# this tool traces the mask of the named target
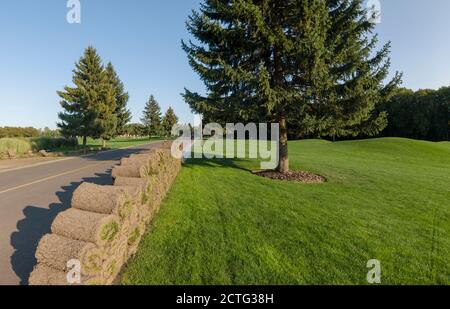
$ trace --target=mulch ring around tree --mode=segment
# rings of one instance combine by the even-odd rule
[[[290,171],[285,173],[281,173],[273,170],[264,170],[262,171],[254,171],[253,174],[262,177],[268,178],[274,180],[288,181],[295,182],[311,184],[322,183],[326,182],[326,179],[322,176],[307,172],[299,171]]]

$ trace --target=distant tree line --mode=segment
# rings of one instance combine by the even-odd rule
[[[124,129],[124,135],[129,136],[134,136],[141,137],[146,136],[146,129],[144,125],[140,123],[129,123],[131,124],[127,124]]]
[[[438,90],[424,90],[414,91],[407,89],[400,89],[397,95],[396,95],[384,105],[379,108],[387,112],[388,116],[388,126],[381,134],[381,136],[388,137],[401,137],[424,140],[435,141],[445,141],[450,139],[450,87],[444,87]]]
[[[41,135],[41,131],[37,129],[32,127],[23,127],[25,128],[19,127],[0,127],[0,138],[8,138],[27,137],[25,138],[33,137],[37,137]]]
[[[51,129],[47,127],[43,128],[45,129],[40,130],[41,132],[40,136],[47,137],[61,137],[62,135],[60,130],[58,129]]]
[[[59,129],[53,130],[47,127],[43,129],[39,129],[32,127],[0,127],[0,138],[24,138],[39,137],[43,136],[46,137],[60,137],[61,133]]]

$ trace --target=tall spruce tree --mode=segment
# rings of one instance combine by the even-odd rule
[[[220,1],[205,0],[199,12],[194,11],[188,22],[188,29],[201,44],[183,44],[191,65],[205,83],[209,94],[205,97],[187,90],[183,96],[193,110],[202,114],[206,119],[224,122],[250,121],[275,122],[280,124],[279,164],[278,171],[285,172],[289,170],[288,147],[288,122],[291,116],[303,113],[307,95],[315,85],[308,82],[321,84],[324,66],[319,52],[325,53],[323,48],[326,30],[324,23],[327,13],[326,5],[320,0],[293,1],[271,0],[254,1],[250,0]],[[314,72],[321,73],[317,77],[313,76]]]
[[[143,117],[141,120],[146,129],[147,134],[149,137],[156,136],[160,136],[161,132],[161,115],[162,115],[160,106],[156,100],[153,95],[151,95],[145,106],[143,113]]]
[[[172,107],[169,107],[164,116],[162,122],[162,126],[163,132],[165,136],[170,136],[172,131],[173,126],[175,126],[178,122],[178,118],[175,113]]]
[[[378,40],[377,35],[373,35],[375,24],[370,22],[367,18],[367,12],[363,7],[363,0],[327,0],[329,24],[325,46],[327,50],[324,60],[328,68],[325,77],[329,77],[324,87],[318,89],[324,100],[311,100],[306,107],[308,111],[307,117],[300,119],[301,126],[301,133],[320,137],[342,137],[363,135],[364,136],[373,136],[379,134],[387,125],[387,113],[376,108],[387,102],[395,93],[401,81],[401,75],[397,72],[391,80],[384,84],[389,72],[390,62],[389,56],[390,42],[386,44],[379,50],[375,50]]]
[[[116,101],[115,90],[114,86],[110,83],[108,75],[105,69],[104,73],[105,82],[104,95],[104,99],[97,104],[98,118],[101,128],[101,132],[100,137],[102,140],[102,147],[106,149],[106,142],[110,140],[117,135],[117,115],[115,114],[116,110]]]
[[[125,126],[130,122],[131,118],[131,111],[127,108],[127,104],[129,100],[129,94],[125,90],[124,84],[120,79],[111,62],[109,62],[106,68],[107,73],[111,83],[113,86],[115,91],[114,96],[115,94],[116,108],[114,112],[117,118],[116,135],[121,135],[125,133]]]
[[[108,139],[115,128],[116,121],[114,115],[115,105],[114,92],[109,81],[100,57],[97,53],[96,49],[92,47],[88,47],[74,69],[73,74],[73,82],[75,87],[66,86],[63,91],[57,91],[58,95],[62,98],[61,105],[64,111],[58,114],[61,121],[58,125],[63,135],[72,137],[79,136],[83,138],[83,147],[86,154],[87,137]]]
[[[389,61],[385,61],[388,51],[388,45],[373,58],[369,58],[375,44],[367,37],[373,29],[372,25],[361,19],[364,12],[361,8],[361,1],[301,0],[285,1],[279,0],[205,0],[198,12],[194,11],[187,24],[188,30],[201,44],[182,43],[192,67],[201,77],[207,87],[207,97],[185,90],[184,97],[193,110],[203,114],[206,119],[222,122],[253,121],[278,122],[280,126],[279,164],[278,171],[285,172],[289,170],[288,149],[288,126],[297,131],[322,135],[346,135],[365,128],[369,128],[380,123],[380,117],[374,117],[372,112],[376,103],[387,97],[391,88],[395,87],[395,81],[383,87],[381,83],[389,66]]]

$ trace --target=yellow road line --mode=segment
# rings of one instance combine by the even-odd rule
[[[68,157],[66,158],[50,160],[42,162],[37,163],[33,163],[23,166],[15,168],[0,170],[0,174],[3,173],[15,171],[25,169],[27,168],[40,166],[47,165],[59,162],[62,162],[74,159],[78,157]]]
[[[32,185],[50,180],[56,178],[67,175],[72,174],[85,169],[92,168],[99,166],[105,163],[106,162],[101,162],[103,163],[93,164],[95,165],[90,165],[80,168],[62,173],[44,178],[40,179],[36,181],[25,184],[2,191],[0,191],[0,195],[6,193],[27,187]]]

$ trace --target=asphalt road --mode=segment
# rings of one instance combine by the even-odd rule
[[[0,285],[12,285],[27,284],[29,276],[36,262],[34,255],[39,241],[42,236],[50,232],[50,226],[58,213],[70,208],[71,198],[74,191],[82,182],[90,182],[103,185],[112,185],[111,168],[118,163],[120,159],[133,153],[138,153],[155,147],[157,143],[101,153],[86,157],[79,157],[61,161],[57,161],[42,165],[32,166],[16,170],[0,172]]]

